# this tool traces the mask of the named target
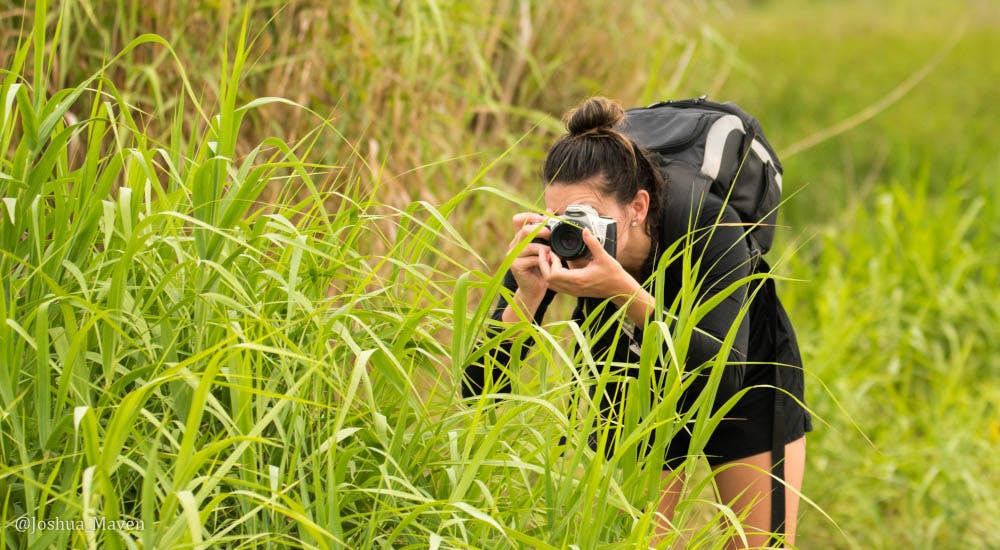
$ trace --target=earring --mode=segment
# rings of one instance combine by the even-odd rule
[[[631,223],[632,228],[637,226],[637,223],[634,219]]]

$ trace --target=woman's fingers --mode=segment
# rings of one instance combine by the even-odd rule
[[[513,221],[515,232],[518,232],[527,225],[532,225],[546,222],[545,221],[545,216],[531,212],[524,212],[514,215],[512,222]]]
[[[508,249],[508,253],[525,240],[530,238],[543,240],[548,239],[550,231],[547,227],[538,227],[545,221],[545,217],[535,214],[525,213],[514,216],[514,223],[516,230],[514,238],[509,244]]]
[[[548,246],[541,243],[529,243],[520,251],[517,257],[520,258],[537,258],[540,251],[548,250]],[[513,247],[510,249],[513,250]]]
[[[563,267],[560,258],[556,255],[547,249],[538,255],[538,261],[539,268],[544,279],[550,284],[560,284],[571,283],[573,278],[573,270],[569,270]]]
[[[549,256],[556,256],[548,250],[540,250],[536,257],[537,264],[543,279],[547,282],[550,280],[551,268]]]
[[[546,253],[546,257],[549,263],[551,273],[565,273],[569,271],[563,267],[561,258],[556,254],[551,252],[549,249]]]
[[[541,274],[538,268],[538,252],[530,255],[520,255],[511,263],[511,270],[517,273],[531,274],[533,271],[536,277]]]
[[[536,261],[539,275],[548,289],[556,292],[578,297],[588,297],[605,298],[619,294],[625,286],[624,282],[631,278],[614,258],[605,250],[599,240],[588,232],[584,232],[584,240],[591,253],[591,259],[585,265],[565,267],[561,259],[547,247],[539,251]]]
[[[584,229],[582,232],[583,241],[590,251],[592,257],[596,260],[602,260],[609,255],[598,238],[591,233],[589,229]]]
[[[535,213],[525,212],[514,214],[512,219],[515,231],[519,230],[531,217],[535,216]]]

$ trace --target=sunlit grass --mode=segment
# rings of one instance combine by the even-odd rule
[[[574,323],[514,324],[502,336],[537,342],[526,361],[514,365],[516,393],[502,402],[457,399],[459,366],[498,341],[477,348],[483,321],[499,291],[501,252],[485,246],[506,233],[510,211],[531,208],[538,149],[558,126],[554,115],[590,90],[650,101],[697,82],[724,82],[707,61],[733,58],[708,28],[697,44],[682,32],[692,12],[673,7],[661,36],[614,36],[658,43],[661,48],[620,48],[604,57],[584,55],[592,38],[573,23],[608,14],[599,7],[529,11],[513,2],[496,21],[450,4],[442,14],[425,7],[400,15],[377,3],[330,9],[304,4],[240,13],[218,6],[128,7],[113,26],[85,2],[19,11],[23,27],[5,25],[0,115],[0,274],[0,456],[0,541],[10,547],[349,547],[353,548],[634,547],[648,540],[655,519],[648,504],[661,485],[656,461],[633,461],[626,447],[609,461],[587,449],[584,429],[594,418],[584,389],[610,381]],[[810,438],[805,492],[820,508],[804,507],[798,542],[803,548],[998,547],[997,386],[998,264],[990,252],[999,232],[994,163],[970,180],[909,171],[875,187],[779,265],[779,270],[805,282],[782,282],[782,294],[800,331],[818,429]],[[680,505],[673,535],[695,547],[718,548],[735,529],[719,521],[729,510],[709,504],[712,477],[692,459],[689,495]],[[25,513],[41,518],[142,519],[144,529],[127,532],[17,532],[9,522]],[[664,401],[626,410],[631,450],[656,429],[668,436],[682,379],[670,378]],[[672,339],[681,357],[691,319],[670,332],[659,324],[642,351],[646,376],[664,339]],[[791,199],[786,211],[806,211],[834,192],[812,186]],[[341,51],[320,39],[345,20],[354,40]],[[461,58],[468,78],[457,82],[439,57]],[[635,26],[647,14],[623,7],[614,17]],[[822,151],[802,166],[837,164],[838,156]],[[770,111],[761,114],[767,128],[795,126]],[[703,408],[691,411],[702,430],[712,422]],[[571,41],[555,30],[555,21],[575,30]],[[308,52],[297,47],[299,38],[324,45]],[[343,69],[320,79],[327,62]]]
[[[445,203],[415,202],[396,210],[355,181],[356,173],[308,161],[319,136],[337,129],[316,117],[316,130],[295,143],[271,137],[241,153],[238,138],[248,113],[280,99],[264,98],[241,103],[238,90],[248,51],[246,17],[221,70],[218,104],[198,104],[186,77],[165,138],[149,136],[103,69],[78,85],[49,94],[42,46],[47,39],[46,9],[40,5],[32,32],[20,44],[3,86],[3,212],[1,269],[6,273],[2,306],[4,462],[2,480],[4,535],[12,544],[32,546],[148,547],[285,546],[320,547],[481,546],[505,543],[543,548],[649,539],[660,480],[658,466],[622,459],[653,431],[674,424],[676,398],[688,382],[673,381],[669,400],[629,414],[631,440],[610,463],[588,451],[583,430],[562,450],[551,445],[579,421],[563,408],[590,381],[563,377],[578,360],[563,338],[527,323],[510,330],[539,340],[538,355],[553,367],[541,389],[532,384],[498,407],[486,399],[460,405],[453,390],[498,289],[499,277],[474,270],[456,278],[465,261],[445,250],[476,254],[447,219],[478,190],[476,180]],[[142,520],[137,530],[16,532],[9,521],[25,514],[39,519]],[[691,310],[671,336],[680,357],[701,310]],[[704,518],[689,516],[683,506],[677,532],[704,532]],[[152,44],[173,54],[164,39],[148,34],[125,46],[125,52]],[[651,336],[644,352],[644,369],[651,368],[659,347]],[[567,327],[586,356],[589,345],[578,327]],[[21,78],[32,54],[36,80],[31,86]],[[687,417],[709,423],[708,408],[698,406]],[[260,202],[266,186],[280,185],[276,200]],[[89,116],[73,122],[69,110],[89,105]],[[592,373],[604,372],[599,358],[583,358]],[[468,309],[475,295],[484,295],[473,315]]]
[[[797,309],[801,339],[813,389],[822,382],[830,392],[812,392],[813,404],[823,420],[810,440],[810,466],[804,489],[850,533],[855,547],[992,547],[998,542],[998,498],[988,489],[999,482],[993,450],[1000,441],[997,419],[998,389],[997,336],[1000,323],[996,282],[1000,267],[987,243],[1000,232],[1000,218],[988,205],[989,181],[947,181],[948,194],[935,196],[926,175],[879,192],[851,218],[822,230],[789,264],[789,271],[814,273],[812,285],[789,285],[783,290]],[[806,511],[801,529],[815,533],[826,520]]]

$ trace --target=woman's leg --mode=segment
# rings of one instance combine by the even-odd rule
[[[768,545],[771,522],[771,501],[770,497],[772,478],[768,473],[771,467],[771,452],[762,453],[716,466],[716,481],[722,502],[730,505],[738,515],[749,509],[743,523],[750,549]],[[788,545],[794,545],[799,498],[798,493],[802,486],[805,462],[805,436],[786,445],[785,453],[784,482],[795,491],[785,487],[785,539]],[[727,548],[734,549],[745,548],[739,538],[729,540]]]
[[[669,470],[661,472],[661,481],[673,475],[675,477],[662,489],[657,507],[657,513],[664,518],[657,520],[655,533],[652,539],[653,545],[658,545],[661,541],[665,539],[670,530],[669,522],[673,521],[675,509],[681,497],[683,489],[685,477],[683,473],[675,473]]]

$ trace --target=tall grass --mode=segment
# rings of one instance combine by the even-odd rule
[[[290,101],[271,97],[240,102],[240,85],[248,60],[248,14],[223,59],[216,103],[201,102],[169,43],[157,35],[140,35],[84,82],[52,92],[47,81],[60,46],[42,1],[5,74],[3,86],[1,268],[4,273],[0,331],[4,469],[0,475],[4,544],[31,547],[480,547],[501,544],[523,547],[598,546],[614,540],[639,545],[652,534],[653,500],[660,486],[659,469],[617,458],[608,463],[587,450],[584,431],[562,450],[551,445],[574,424],[563,408],[584,381],[561,379],[562,369],[543,373],[543,383],[496,409],[485,398],[469,407],[455,402],[457,372],[476,348],[476,336],[500,279],[475,270],[457,278],[451,273],[465,262],[443,252],[444,245],[477,255],[447,219],[477,191],[477,179],[445,203],[411,202],[400,210],[383,203],[358,173],[311,160],[318,143],[340,130],[311,112],[316,128],[295,142],[272,136],[241,152],[242,125],[257,108]],[[130,51],[160,47],[175,64],[181,84],[163,137],[152,136],[108,74]],[[633,448],[653,431],[676,430],[674,407],[684,384],[676,378],[665,402],[629,412]],[[141,528],[17,530],[18,517],[89,522],[128,520]],[[550,332],[523,324],[511,330],[544,342],[538,350],[555,369],[578,362]],[[685,504],[676,527],[699,544],[718,545]],[[678,356],[702,309],[686,313],[687,327],[672,335]],[[652,336],[643,351],[647,371],[658,353]],[[473,316],[467,310],[476,288],[485,295]],[[274,201],[261,201],[267,186],[280,188]],[[696,407],[688,414],[709,420],[707,407]],[[593,372],[602,371],[596,357],[583,357]],[[583,354],[590,347],[575,328]]]
[[[624,414],[629,443],[609,460],[587,448],[584,430],[595,417],[585,389],[612,381],[602,358],[589,356],[587,339],[574,323],[508,326],[504,337],[537,342],[523,364],[517,364],[514,397],[457,402],[459,367],[498,342],[477,343],[485,314],[498,293],[502,258],[491,244],[533,189],[538,152],[558,126],[553,113],[597,90],[638,104],[690,89],[721,89],[742,66],[728,44],[709,28],[693,32],[703,7],[586,4],[576,7],[498,1],[477,11],[456,3],[258,3],[241,12],[228,3],[103,4],[74,1],[10,11],[3,24],[0,162],[0,406],[0,539],[9,547],[349,547],[354,548],[633,547],[647,542],[655,520],[649,503],[662,483],[656,464],[629,458],[651,433],[676,429],[675,401],[685,381],[671,377],[662,403],[637,402]],[[819,505],[803,511],[801,547],[997,547],[996,405],[997,264],[988,251],[1000,232],[992,165],[971,181],[910,173],[823,226],[780,269],[810,282],[783,284],[782,293],[799,328],[819,430],[811,436],[805,494]],[[711,504],[712,478],[692,459],[689,493],[679,506],[671,537],[693,547],[717,548],[740,527],[718,521],[732,511]],[[142,529],[19,532],[11,521],[25,514],[38,519],[141,519]],[[660,323],[642,350],[646,376],[666,340],[681,357],[697,311],[678,310],[687,321],[670,332]],[[692,410],[702,431],[714,422],[703,407]],[[770,110],[765,127],[788,127]],[[591,22],[614,21],[595,35]]]
[[[797,305],[803,351],[812,374],[829,389],[814,394],[813,405],[824,420],[810,440],[810,464],[804,490],[852,537],[834,546],[861,548],[989,548],[998,545],[1000,502],[992,488],[1000,482],[994,450],[1000,439],[997,347],[1000,316],[996,283],[999,266],[990,244],[1000,233],[1000,217],[990,198],[993,186],[989,180],[932,182],[926,172],[909,182],[895,182],[879,192],[850,219],[821,229],[814,242],[790,260],[789,271],[813,273],[814,290],[798,284],[784,289],[789,301]],[[802,529],[805,533],[822,531],[826,520],[810,510],[804,514]],[[937,197],[930,189],[946,185],[947,194]]]
[[[348,169],[370,191],[377,185],[382,202],[400,209],[416,199],[442,203],[475,179],[484,165],[497,162],[484,181],[507,191],[522,190],[539,176],[530,151],[540,151],[559,128],[558,112],[595,92],[649,103],[676,92],[695,66],[710,67],[731,54],[715,42],[700,39],[698,16],[706,11],[705,2],[609,5],[605,2],[537,3],[520,0],[494,0],[474,6],[460,1],[401,3],[392,1],[334,2],[304,0],[291,2],[260,1],[248,4],[250,36],[254,39],[236,96],[242,104],[259,97],[282,96],[321,114],[335,130],[317,136],[317,159]],[[117,52],[140,33],[156,33],[182,54],[198,102],[186,101],[181,127],[186,134],[195,130],[197,105],[214,103],[221,96],[217,55],[240,25],[233,2],[123,3],[115,10],[97,1],[63,2],[45,18],[51,31],[58,15],[62,37],[45,80],[51,92],[77,84],[104,65],[106,52]],[[177,109],[183,84],[177,64],[161,49],[145,46],[123,53],[122,62],[108,67],[103,74],[117,86],[147,134],[165,139],[172,118],[159,115]],[[307,111],[266,104],[249,113],[236,145],[242,155],[273,134],[295,141],[312,132],[316,124]],[[15,11],[2,23],[6,47],[0,50],[0,63],[19,36],[25,11]],[[462,213],[497,207],[473,196],[461,209]],[[502,154],[519,140],[522,152],[511,157]],[[269,187],[263,198],[274,201],[278,190]],[[492,217],[485,220],[492,230],[500,231]],[[496,220],[510,217],[509,206]]]
[[[247,49],[240,39],[222,76],[220,104],[208,108],[192,135],[181,129],[187,98],[179,97],[169,141],[149,140],[133,116],[134,110],[101,71],[77,86],[47,94],[46,5],[39,3],[33,28],[20,45],[3,83],[4,215],[2,230],[4,279],[2,309],[4,439],[3,514],[8,544],[30,546],[169,547],[234,543],[238,534],[276,543],[286,537],[285,521],[303,522],[302,540],[332,541],[285,493],[294,490],[302,457],[285,453],[288,431],[305,436],[304,411],[328,409],[328,389],[314,381],[330,376],[322,361],[330,353],[310,330],[330,279],[325,272],[339,253],[339,244],[326,237],[330,222],[312,180],[318,168],[297,158],[313,145],[307,139],[290,145],[270,138],[241,158],[234,151],[244,114],[271,99],[238,106],[236,92]],[[7,522],[21,515],[69,519],[136,519],[154,527],[130,533],[56,530],[17,534]],[[265,185],[282,179],[288,194],[266,214],[251,209]],[[161,37],[143,36],[125,46],[125,52],[150,43],[171,51]],[[35,83],[22,80],[22,69],[33,52]],[[89,103],[91,111],[78,123],[67,113]],[[313,198],[297,205],[290,200],[301,187]],[[251,520],[275,529],[239,530]],[[86,151],[79,159],[69,153],[74,146]]]

